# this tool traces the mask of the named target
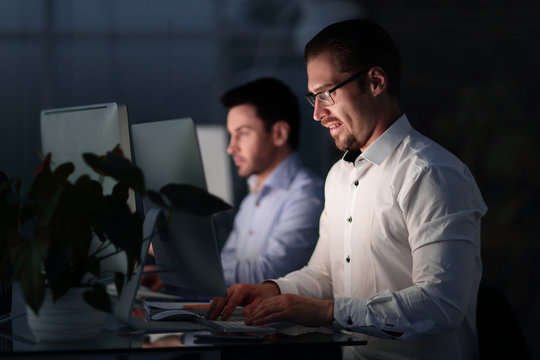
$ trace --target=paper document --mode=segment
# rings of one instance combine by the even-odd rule
[[[150,301],[146,300],[143,302],[145,315],[148,320],[178,321],[187,320],[192,320],[197,318],[204,317],[209,308],[210,303],[190,302]],[[237,319],[243,319],[242,311],[243,307],[237,307],[231,317]]]

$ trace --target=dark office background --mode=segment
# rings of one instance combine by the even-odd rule
[[[536,1],[509,0],[417,1],[275,0],[0,0],[0,169],[12,176],[22,177],[28,185],[39,159],[34,149],[40,147],[39,116],[43,109],[117,101],[127,103],[130,120],[135,123],[191,116],[200,124],[224,124],[225,112],[217,101],[224,90],[260,76],[275,76],[287,82],[300,97],[306,90],[306,78],[302,55],[304,43],[326,24],[351,17],[363,17],[377,21],[390,32],[401,49],[404,69],[401,104],[414,126],[458,155],[475,174],[489,208],[483,224],[484,282],[501,290],[509,300],[535,357],[540,357],[538,325],[540,321],[539,287],[540,217],[538,95],[540,35],[540,4]],[[303,119],[301,155],[305,163],[323,176],[339,155],[325,130],[312,120],[309,104],[300,100]],[[493,328],[494,346],[506,338],[505,328]],[[242,182],[235,180],[235,191],[242,194]],[[273,94],[274,101],[279,101],[279,94]]]

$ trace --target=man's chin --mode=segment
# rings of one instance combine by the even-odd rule
[[[335,144],[338,149],[343,152],[348,151],[352,149],[356,149],[357,148],[355,139],[348,137],[350,138],[342,139],[334,138]]]
[[[244,170],[244,171],[240,169],[238,169],[237,172],[238,176],[242,178],[246,178],[250,176],[252,174],[250,173],[249,172]]]
[[[335,140],[335,144],[338,149],[343,152],[348,151],[350,148],[349,144],[347,144],[343,142],[336,139]]]

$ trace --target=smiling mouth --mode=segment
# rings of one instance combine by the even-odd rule
[[[344,124],[338,121],[333,121],[331,122],[330,122],[323,124],[323,126],[329,129],[332,135],[337,132],[339,128]]]

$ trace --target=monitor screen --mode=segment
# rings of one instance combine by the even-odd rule
[[[206,125],[196,125],[197,134],[208,190],[211,193],[221,198],[230,204],[234,204],[234,199],[232,177],[232,161],[227,152],[228,144],[228,137],[226,128],[222,125]]]
[[[95,180],[100,176],[90,168],[84,161],[82,154],[88,152],[98,155],[103,155],[112,150],[119,144],[126,158],[131,159],[131,149],[129,137],[129,129],[126,105],[120,105],[116,103],[99,104],[42,110],[40,122],[41,130],[41,141],[43,154],[52,153],[52,167],[65,162],[72,162],[75,166],[75,172],[70,176],[69,181],[75,181],[80,175],[87,174]],[[102,272],[106,273],[121,272],[126,272],[127,266],[127,260],[124,253],[108,257],[101,264]],[[116,181],[109,177],[105,177],[102,184],[105,195],[111,193]],[[135,194],[131,190],[128,202],[131,209],[135,211]],[[90,252],[97,250],[101,242],[95,237],[90,246]],[[101,250],[100,255],[106,256],[108,251],[114,251],[114,247],[103,247],[111,250]]]
[[[129,129],[126,106],[113,103],[107,103],[93,105],[51,109],[41,111],[41,141],[43,154],[51,153],[53,166],[69,161],[75,165],[75,170],[69,179],[73,181],[83,174],[87,174],[97,180],[99,176],[83,161],[82,154],[88,152],[103,155],[108,151],[112,150],[119,144],[126,158],[131,159],[131,150],[129,138]],[[108,177],[103,180],[104,193],[110,193],[115,184],[115,180]],[[133,193],[130,197],[130,205],[134,210],[135,204]]]
[[[199,216],[182,213],[175,213],[157,240],[152,241],[156,263],[162,282],[187,290],[191,290],[209,296],[222,295],[226,294],[226,289],[212,216]],[[203,189],[207,188],[195,125],[191,118],[176,119],[131,125],[132,144],[135,164],[143,170],[147,189],[157,190],[169,183],[183,183],[193,185]],[[144,206],[146,211],[154,205],[145,200]]]

